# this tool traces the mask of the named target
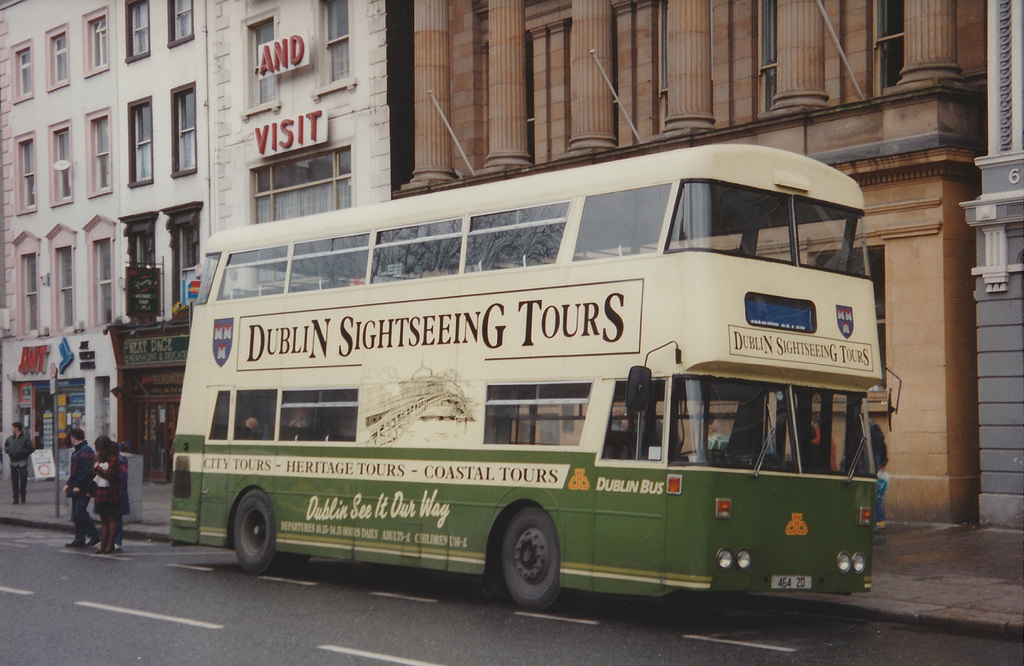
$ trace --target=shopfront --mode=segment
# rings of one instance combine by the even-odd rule
[[[113,326],[109,329],[118,371],[118,386],[113,390],[118,400],[118,433],[131,444],[132,452],[143,456],[144,480],[154,482],[169,482],[171,478],[172,443],[175,433],[189,339],[187,321],[139,326]]]

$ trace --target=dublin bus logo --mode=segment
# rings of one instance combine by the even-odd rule
[[[233,318],[227,318],[214,320],[213,341],[213,353],[215,361],[222,368],[229,358],[232,346],[233,332]]]

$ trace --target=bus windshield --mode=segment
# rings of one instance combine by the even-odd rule
[[[669,251],[701,249],[748,257],[786,262],[859,276],[867,276],[866,241],[862,216],[856,211],[785,194],[720,183],[685,182],[669,236]]]
[[[669,415],[669,439],[670,463],[675,465],[696,464],[714,467],[753,469],[761,462],[759,469],[797,472],[798,468],[806,473],[846,475],[852,465],[856,476],[873,474],[866,448],[858,453],[867,433],[862,416],[863,394],[744,381],[676,377],[673,382]]]

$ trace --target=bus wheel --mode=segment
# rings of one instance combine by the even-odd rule
[[[502,569],[507,589],[513,600],[520,606],[529,610],[545,610],[557,601],[560,591],[560,551],[555,524],[549,515],[539,508],[531,507],[521,511],[514,516],[505,532],[502,545]]]
[[[264,492],[256,490],[246,494],[239,504],[234,524],[234,542],[237,559],[242,567],[247,573],[260,574],[268,570],[273,564],[276,551],[276,533],[274,513],[270,500]]]

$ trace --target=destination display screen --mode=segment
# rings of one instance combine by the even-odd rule
[[[806,300],[788,298],[752,292],[748,292],[745,296],[745,306],[746,320],[750,325],[775,329],[812,333],[816,332],[816,310],[813,302]]]

